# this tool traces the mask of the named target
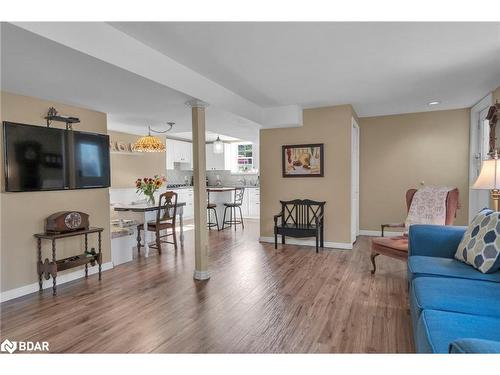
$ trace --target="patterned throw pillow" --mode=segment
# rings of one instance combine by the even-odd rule
[[[455,258],[474,267],[483,273],[489,273],[496,272],[500,267],[500,212],[495,212],[489,209],[484,209],[478,213],[469,226],[464,235],[459,245],[455,254]]]

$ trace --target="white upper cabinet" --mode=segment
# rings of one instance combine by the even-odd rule
[[[225,162],[224,153],[217,154],[213,152],[213,145],[211,144],[207,144],[206,147],[206,170],[224,170],[225,168]]]
[[[174,155],[175,141],[170,139],[166,139],[166,169],[169,170],[174,169]]]
[[[181,163],[179,167],[183,170],[187,170],[192,169],[192,144],[189,142],[167,139],[166,142],[166,163],[167,169],[174,169],[174,163]]]

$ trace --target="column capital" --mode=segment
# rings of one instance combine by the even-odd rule
[[[186,102],[185,101],[185,105],[191,108],[205,108],[209,106],[209,104],[200,100],[196,99],[194,99]]]

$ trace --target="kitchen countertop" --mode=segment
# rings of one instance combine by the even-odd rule
[[[237,187],[250,188],[260,188],[260,186],[251,186],[233,185],[222,185],[218,186],[214,185],[210,185],[206,187],[209,188],[228,188],[233,189]]]
[[[249,188],[258,189],[261,187],[259,186],[251,186],[231,185],[223,185],[219,186],[213,185],[208,185],[207,188],[213,188],[211,189],[220,188],[226,188],[233,189],[236,187],[240,187]],[[192,186],[181,186],[179,187],[173,187],[171,188],[167,187],[167,190],[176,190],[191,189],[194,187]]]

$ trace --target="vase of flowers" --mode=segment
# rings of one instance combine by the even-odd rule
[[[152,178],[146,177],[142,179],[136,179],[136,188],[137,188],[136,192],[145,196],[149,205],[154,205],[155,203],[154,193],[166,182],[165,176],[156,175]]]

